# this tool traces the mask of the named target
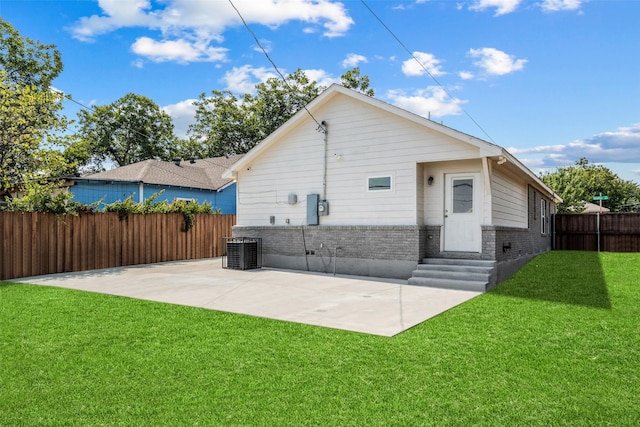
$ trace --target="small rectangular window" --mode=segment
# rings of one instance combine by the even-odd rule
[[[368,177],[368,191],[390,191],[392,188],[392,181],[391,176],[386,176],[382,177]]]

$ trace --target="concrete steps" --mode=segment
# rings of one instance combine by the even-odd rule
[[[433,287],[441,288],[482,292],[486,291],[491,279],[495,266],[495,261],[461,259],[443,258],[429,258],[424,260],[417,267],[412,276],[408,281],[409,285]]]

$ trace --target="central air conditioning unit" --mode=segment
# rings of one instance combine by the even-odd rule
[[[223,258],[223,268],[241,270],[262,268],[262,239],[258,238],[236,237],[226,238],[226,254]]]

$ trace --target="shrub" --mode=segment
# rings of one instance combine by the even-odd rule
[[[189,231],[195,224],[195,214],[210,214],[214,213],[219,214],[220,210],[218,209],[214,212],[211,204],[205,201],[201,204],[192,201],[180,200],[175,200],[169,204],[166,200],[156,201],[159,196],[165,191],[161,190],[148,198],[142,203],[137,203],[133,201],[133,194],[123,201],[117,201],[111,204],[105,205],[104,212],[117,212],[120,220],[126,220],[129,214],[168,213],[181,213],[184,218],[183,232]]]
[[[95,212],[102,200],[89,205],[83,204],[72,200],[73,194],[63,190],[61,185],[57,183],[46,182],[46,183],[31,182],[26,185],[22,196],[10,199],[6,210],[17,212],[36,212],[49,213],[57,215],[67,215],[65,214],[77,215],[83,213]]]

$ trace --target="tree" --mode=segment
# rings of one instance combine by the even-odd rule
[[[148,159],[157,158],[164,160],[170,160],[175,153],[175,137],[173,133],[173,126],[170,116],[158,107],[150,98],[130,93],[108,105],[95,107],[93,111],[89,112],[83,110],[78,113],[79,119],[78,140],[70,149],[70,155],[75,155],[86,165],[101,168],[104,162],[111,161],[117,166],[122,166]]]
[[[242,101],[229,91],[220,91],[214,90],[209,97],[203,93],[195,103],[196,107],[195,122],[189,128],[189,140],[181,142],[181,152],[183,157],[215,157],[247,152],[262,136],[256,121],[252,98],[247,94]]]
[[[271,78],[255,86],[257,93],[252,99],[252,105],[251,112],[255,115],[255,120],[259,125],[259,136],[261,140],[273,132],[320,94],[325,89],[307,77],[303,70],[299,69],[286,77],[286,81],[276,78]]]
[[[63,70],[60,55],[53,45],[45,45],[23,37],[8,23],[0,19],[0,195],[15,192],[36,181],[45,181],[65,175],[71,169],[55,147],[64,141],[62,134],[69,124],[68,120],[60,114],[64,97],[60,92],[50,90],[50,82]]]
[[[241,99],[229,91],[212,91],[210,95],[201,94],[196,104],[195,123],[190,126],[188,134],[192,143],[188,145],[192,148],[199,143],[202,147],[201,154],[208,157],[245,153],[280,126],[319,94],[321,89],[315,81],[311,81],[301,69],[285,77],[287,82],[276,78],[271,78],[256,86],[256,95],[245,94]]]
[[[43,44],[38,41],[34,41],[28,38],[23,38],[13,26],[0,18],[0,68],[4,69],[6,81],[26,86],[34,86],[42,90],[48,90],[51,83],[61,72],[63,68],[60,52],[51,44]]]
[[[591,163],[585,158],[581,158],[572,166],[559,168],[553,172],[548,172],[541,175],[542,181],[563,198],[563,203],[558,206],[558,213],[570,213],[580,212],[584,209],[586,202],[591,202],[594,196],[603,195],[608,196],[608,200],[603,204],[613,212],[620,211],[627,205],[637,204],[640,200],[640,187],[634,182],[624,180],[604,166]]]
[[[344,87],[359,91],[368,96],[374,96],[374,90],[370,86],[369,77],[366,75],[362,76],[359,67],[356,67],[345,72],[341,77],[341,83]]]
[[[245,153],[278,128],[315,98],[325,89],[307,76],[300,68],[283,79],[271,78],[255,86],[256,95],[246,94],[239,98],[229,91],[212,91],[210,95],[202,93],[196,103],[195,123],[189,127],[188,135],[190,142],[181,142],[181,153],[208,157]],[[342,77],[342,82],[345,86],[362,92],[368,95],[373,95],[373,90],[369,88],[369,77],[360,75],[358,67],[346,72]]]

